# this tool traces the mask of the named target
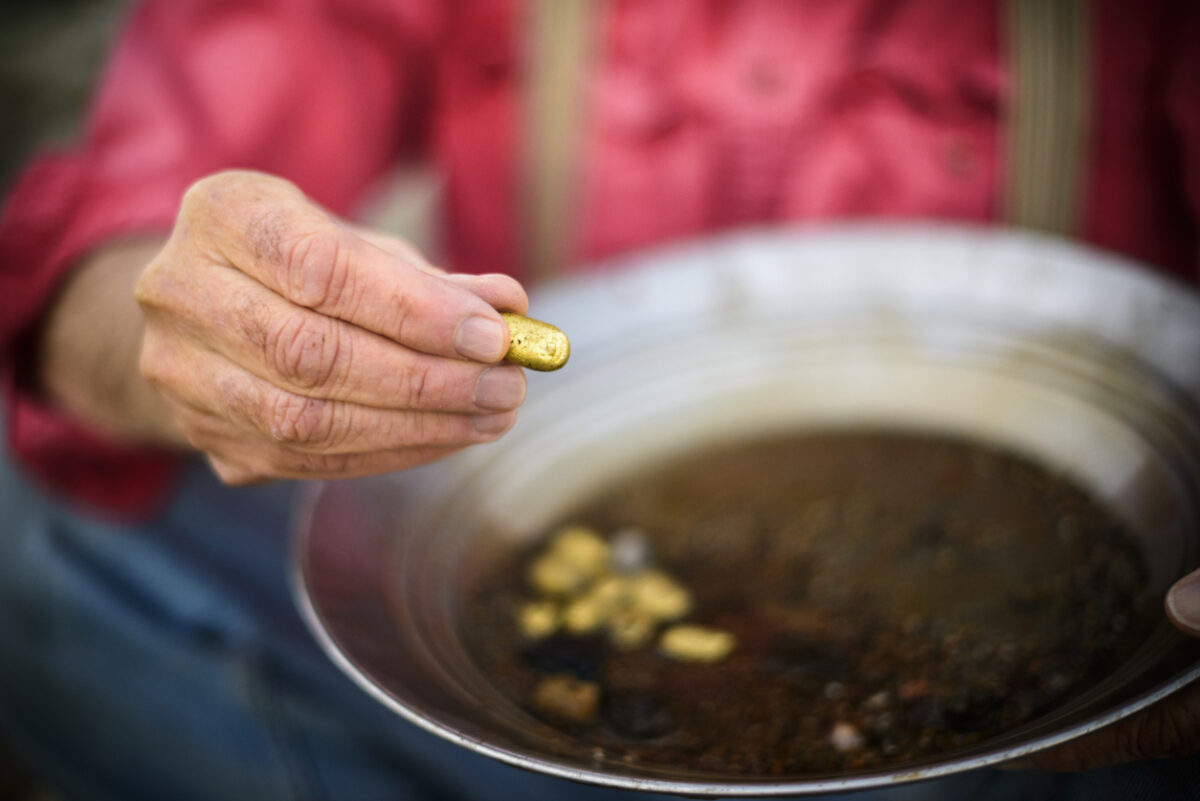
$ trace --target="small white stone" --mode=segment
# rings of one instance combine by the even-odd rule
[[[619,530],[613,535],[610,546],[610,559],[613,569],[622,573],[630,573],[643,569],[651,563],[651,553],[648,539],[644,532],[637,528],[627,527]]]
[[[852,723],[840,721],[834,725],[829,734],[828,739],[831,745],[839,752],[848,752],[860,749],[865,745],[865,739],[858,729]]]
[[[884,709],[890,704],[891,698],[890,694],[886,691],[880,691],[870,696],[865,702],[865,708],[876,711]]]

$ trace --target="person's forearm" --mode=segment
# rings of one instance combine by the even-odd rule
[[[67,279],[47,315],[42,330],[38,356],[39,380],[47,397],[82,422],[123,442],[185,446],[186,442],[173,424],[161,399],[144,380],[137,366],[143,331],[143,315],[134,297],[133,287],[144,268],[163,245],[161,241],[141,240],[115,243],[92,253]]]
[[[500,310],[523,313],[529,303],[522,287],[508,276],[453,276],[431,267],[407,244],[358,231],[317,205],[287,180],[257,172],[229,171],[202,178],[185,191],[171,235],[162,243],[113,244],[87,259],[66,283],[46,317],[38,372],[45,395],[73,416],[125,442],[185,445],[204,454],[220,480],[238,485],[276,478],[340,478],[408,469],[477,443],[494,441],[512,426],[525,393],[525,376],[517,365],[501,364],[511,336]]]

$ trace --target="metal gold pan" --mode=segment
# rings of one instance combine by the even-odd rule
[[[1147,608],[1159,606],[1170,583],[1196,567],[1200,520],[1200,297],[1128,261],[1058,240],[991,229],[859,226],[826,230],[744,234],[659,250],[534,294],[535,309],[548,319],[569,322],[574,353],[571,370],[550,376],[529,375],[528,396],[515,427],[500,439],[413,471],[313,487],[295,516],[294,569],[299,606],[329,657],[381,704],[439,736],[513,765],[585,782],[675,795],[736,797],[806,794],[891,785],[1001,763],[1080,736],[1151,704],[1200,675],[1200,641],[1178,634],[1163,615],[1145,631],[1141,648],[1099,685],[1020,728],[922,761],[834,775],[738,776],[625,763],[543,725],[507,698],[469,656],[460,601],[495,563],[628,472],[712,443],[788,431],[869,426],[954,435],[1000,446],[1066,474],[1116,513],[1142,548],[1148,573]]]

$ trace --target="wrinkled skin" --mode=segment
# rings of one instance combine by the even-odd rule
[[[179,436],[204,453],[221,480],[234,485],[281,477],[344,477],[404,469],[444,456],[467,445],[493,440],[512,427],[526,388],[521,368],[498,364],[509,342],[506,328],[496,309],[525,312],[528,299],[519,284],[507,276],[451,276],[433,268],[402,241],[357,230],[320,209],[287,181],[257,173],[231,172],[204,178],[186,192],[171,238],[137,280],[135,295],[145,315],[139,370],[168,406]]]

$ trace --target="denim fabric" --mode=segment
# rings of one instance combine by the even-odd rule
[[[149,524],[130,526],[109,524],[47,496],[24,480],[4,455],[0,470],[0,722],[33,764],[69,799],[84,801],[251,801],[337,799],[554,799],[558,801],[618,801],[650,796],[582,786],[518,770],[475,755],[412,726],[371,700],[325,659],[305,629],[292,603],[286,576],[286,529],[293,484],[236,489],[221,486],[201,463],[192,468],[163,515]],[[1176,762],[1063,776],[985,771],[841,798],[905,801],[912,799],[1020,799],[1197,798],[1196,763]]]

